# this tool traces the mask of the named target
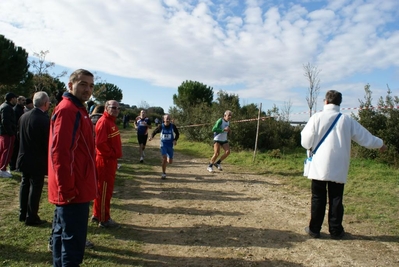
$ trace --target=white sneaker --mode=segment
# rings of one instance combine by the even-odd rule
[[[207,169],[210,173],[213,173],[213,168],[208,166]]]
[[[4,178],[11,178],[12,176],[12,174],[10,172],[6,171],[0,171],[0,176]]]
[[[218,170],[222,171],[223,170],[221,164],[215,164],[215,165],[218,169]]]
[[[161,179],[166,179],[166,174],[164,172],[161,177]]]
[[[140,159],[140,163],[143,163],[144,158],[142,156]]]

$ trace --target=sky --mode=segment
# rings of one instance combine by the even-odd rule
[[[252,104],[262,105],[262,110],[271,109],[273,105],[283,109],[290,106],[290,120],[308,119],[306,96],[309,84],[305,76],[304,65],[309,63],[319,69],[320,89],[316,110],[322,109],[325,92],[333,89],[343,93],[342,111],[353,112],[359,105],[359,99],[364,99],[364,86],[370,83],[375,105],[380,96],[386,97],[387,85],[395,96],[399,93],[399,0],[291,0],[116,0],[110,1],[88,0],[0,0],[0,33],[17,45],[26,49],[30,56],[41,51],[49,51],[45,59],[57,65],[49,74],[66,70],[68,75],[78,68],[88,69],[103,81],[114,84],[124,91],[122,103],[139,106],[145,102],[150,106],[163,107],[166,113],[173,104],[173,95],[178,93],[177,88],[186,80],[198,81],[213,88],[215,94],[221,90],[230,94],[238,95],[242,105]]]

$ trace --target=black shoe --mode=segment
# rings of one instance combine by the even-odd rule
[[[98,226],[102,228],[113,228],[117,229],[121,227],[120,224],[117,223],[110,218],[108,221],[104,222],[100,222]]]
[[[39,220],[29,221],[30,220],[25,221],[25,225],[30,226],[36,226],[41,225],[47,223],[47,221],[45,220],[37,219]]]
[[[93,243],[88,240],[86,240],[85,247],[89,249],[95,248],[94,247],[94,243]]]
[[[330,236],[332,239],[339,240],[344,238],[345,236],[345,232],[343,229],[342,232],[340,234],[336,235],[331,234]]]
[[[92,215],[90,220],[91,220],[92,223],[97,223],[98,224],[99,223],[99,219],[93,215]]]
[[[310,236],[314,238],[320,238],[320,233],[315,233],[311,231],[309,227],[305,227],[305,232]]]

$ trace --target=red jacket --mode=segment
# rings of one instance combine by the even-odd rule
[[[122,150],[120,134],[119,130],[115,123],[116,117],[110,115],[105,111],[102,117],[98,120],[95,127],[96,137],[96,149],[97,155],[102,157],[106,159],[117,159],[122,157]]]
[[[96,197],[97,193],[95,162],[95,147],[93,126],[85,107],[76,97],[69,93],[64,93],[63,99],[55,109],[52,115],[50,126],[49,145],[48,180],[48,199],[50,203],[61,205],[72,203],[82,203],[91,201]]]

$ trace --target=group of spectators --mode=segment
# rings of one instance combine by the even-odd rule
[[[88,110],[86,104],[91,97],[94,85],[94,75],[87,70],[79,69],[72,73],[69,79],[67,92],[65,92],[50,117],[48,111],[51,105],[50,98],[45,91],[36,92],[33,97],[33,101],[10,92],[6,94],[5,101],[0,107],[0,149],[1,177],[12,178],[12,171],[21,171],[19,220],[29,226],[35,226],[47,223],[38,214],[45,176],[48,175],[48,199],[55,207],[49,244],[53,255],[53,266],[63,266],[67,264],[78,266],[82,262],[85,248],[88,247],[87,233],[90,201],[94,200],[92,211],[91,221],[104,228],[117,228],[121,226],[110,217],[110,203],[113,191],[118,158],[122,157],[122,148],[120,134],[115,122],[120,112],[119,102],[110,99],[103,105],[93,106]],[[148,131],[151,127],[151,121],[146,116],[146,111],[142,110],[134,123],[138,133],[140,163],[144,161],[144,152],[147,140],[151,140],[157,133],[161,133],[162,179],[166,179],[166,163],[173,163],[173,147],[180,136],[177,127],[172,123],[169,115],[163,116],[162,122],[156,122],[156,128],[148,139]],[[125,116],[124,127],[129,123],[129,118]]]
[[[44,181],[44,177],[47,173],[47,155],[48,141],[49,119],[47,113],[50,103],[48,95],[44,92],[39,92],[35,93],[33,99],[27,99],[23,96],[18,96],[11,92],[5,95],[5,101],[0,107],[0,115],[1,119],[0,126],[0,177],[7,178],[13,178],[11,171],[17,170],[22,172],[19,197],[20,203],[19,220],[27,225],[37,225],[45,223],[38,215],[39,204],[42,192]],[[9,170],[6,169],[9,164]]]
[[[11,92],[5,95],[5,102],[1,104],[0,109],[0,160],[0,177],[7,178],[12,177],[11,171],[15,171],[18,154],[19,147],[18,124],[19,118],[26,112],[33,109],[33,103],[32,99],[27,99],[23,96],[18,96]],[[9,170],[6,169],[10,163]]]
[[[49,97],[45,92],[36,92],[33,97],[33,101],[26,101],[25,97],[18,96],[10,92],[5,95],[5,101],[0,107],[0,158],[1,168],[0,176],[4,178],[12,178],[12,171],[20,171],[22,175],[20,190],[20,205],[19,220],[29,226],[34,226],[47,223],[39,218],[38,213],[45,175],[48,175],[48,199],[55,207],[50,240],[54,266],[79,266],[83,259],[84,251],[87,244],[87,229],[90,202],[94,200],[91,220],[103,228],[120,227],[110,216],[110,202],[113,190],[118,158],[122,157],[122,150],[119,130],[115,122],[120,110],[118,101],[112,100],[107,101],[101,112],[100,107],[92,114],[98,114],[97,118],[90,117],[85,104],[91,97],[94,85],[94,75],[87,70],[79,69],[71,74],[68,83],[68,90],[63,94],[62,99],[55,108],[50,118],[47,112],[51,105]],[[14,147],[18,146],[15,164],[12,162]],[[10,170],[6,169],[10,163]]]

